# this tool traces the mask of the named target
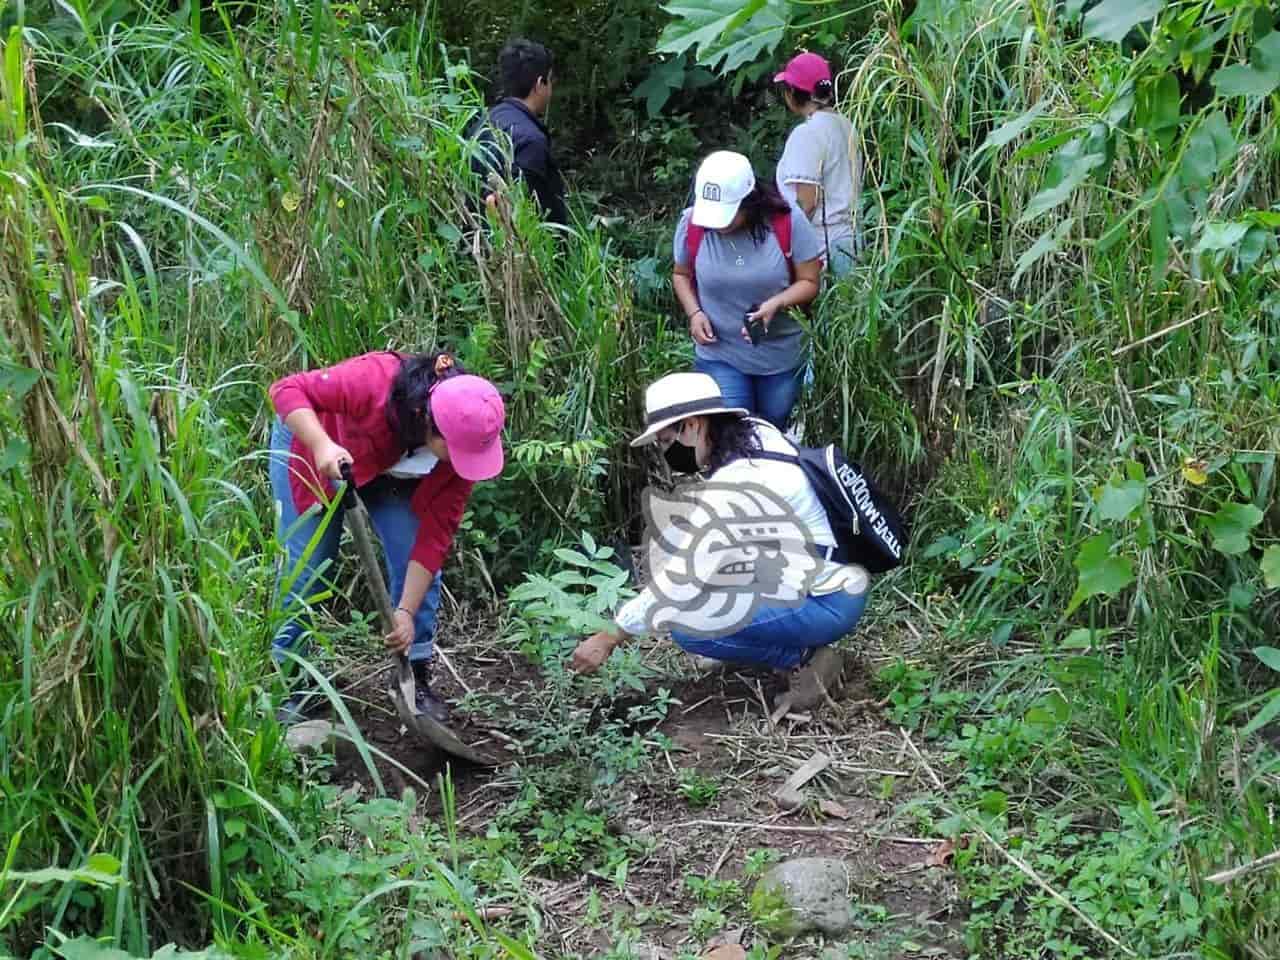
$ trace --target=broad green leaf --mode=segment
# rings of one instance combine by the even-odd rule
[[[1178,190],[1172,190],[1164,196],[1164,201],[1169,213],[1170,234],[1186,240],[1190,239],[1194,223],[1194,212],[1185,192]]]
[[[1212,76],[1212,82],[1219,96],[1227,97],[1248,96],[1264,96],[1270,93],[1280,85],[1280,74],[1261,71],[1249,64],[1237,64],[1218,69]]]
[[[65,942],[54,949],[55,954],[67,960],[132,960],[132,955],[126,952],[83,936]]]
[[[1021,115],[1000,125],[990,132],[978,149],[979,154],[988,149],[997,149],[1006,145],[1018,137],[1038,118],[1043,114],[1050,103],[1046,98],[1041,100]]]
[[[1131,30],[1140,23],[1150,21],[1159,15],[1165,5],[1165,0],[1104,0],[1084,14],[1083,35],[1088,38],[1094,38],[1117,43],[1122,42]]]
[[[763,53],[775,50],[787,28],[789,7],[786,0],[753,0],[746,6],[757,7],[747,20],[741,20],[745,5],[739,0],[674,0],[662,8],[675,19],[663,30],[657,49],[659,53],[680,54],[693,48],[697,62],[717,68],[721,73],[727,73],[755,60]]]
[[[1263,554],[1261,565],[1265,585],[1270,589],[1280,588],[1280,545],[1272,545],[1267,547]]]
[[[1211,536],[1213,548],[1224,554],[1233,555],[1244,553],[1250,548],[1250,531],[1262,521],[1264,513],[1252,504],[1229,503],[1224,505],[1213,515],[1205,520],[1205,526]]]
[[[1162,199],[1153,204],[1150,213],[1151,266],[1153,278],[1156,282],[1162,281],[1167,273],[1169,254],[1169,239],[1170,229],[1168,207]]]
[[[0,452],[0,475],[29,460],[30,452],[30,444],[23,439],[15,438],[8,442]]]
[[[1247,234],[1250,225],[1246,222],[1211,222],[1206,224],[1200,238],[1193,249],[1195,253],[1209,252],[1233,249],[1237,247]]]
[[[1280,714],[1280,690],[1272,698],[1246,726],[1242,732],[1242,736],[1249,736],[1270,723]]]
[[[1202,124],[1191,134],[1184,152],[1181,168],[1182,178],[1190,185],[1203,185],[1212,180],[1218,170],[1218,158],[1212,137]]]
[[[1069,602],[1066,614],[1070,614],[1086,600],[1100,594],[1113,597],[1132,583],[1134,579],[1131,562],[1128,558],[1112,556],[1110,552],[1113,544],[1111,537],[1105,534],[1100,534],[1085,540],[1074,562],[1079,574],[1077,590]]]
[[[1019,219],[1019,223],[1025,223],[1047,212],[1067,200],[1071,195],[1088,177],[1092,170],[1106,162],[1106,157],[1100,154],[1077,154],[1071,161],[1064,177],[1056,186],[1042,190],[1033,197]]]
[[[118,872],[118,862],[116,862],[116,872],[105,872],[88,868],[70,869],[50,867],[28,872],[11,871],[6,875],[9,880],[18,880],[33,884],[78,882],[96,886],[106,886],[118,884],[122,882]]]
[[[1280,32],[1273,31],[1252,47],[1249,63],[1228,65],[1216,71],[1212,78],[1212,82],[1220,96],[1265,96],[1274,91],[1280,84]]]
[[[1222,111],[1216,111],[1205,118],[1201,129],[1210,137],[1214,147],[1218,166],[1222,166],[1234,159],[1237,151],[1237,144],[1229,123],[1226,117]]]
[[[1138,108],[1134,118],[1137,126],[1145,130],[1157,140],[1164,150],[1171,145],[1177,127],[1183,119],[1180,112],[1181,92],[1177,77],[1173,72],[1165,72],[1159,77],[1143,84],[1139,89]]]
[[[1071,706],[1069,702],[1062,694],[1055,692],[1046,695],[1034,704],[1028,711],[1023,719],[1029,724],[1049,729],[1059,726],[1069,720],[1071,716]]]
[[[21,400],[37,382],[40,376],[38,372],[23,366],[5,363],[0,363],[0,391],[10,396],[13,401]]]
[[[1048,229],[1018,259],[1012,281],[1013,287],[1017,286],[1023,273],[1045,256],[1059,250],[1075,224],[1075,218],[1070,215]]]
[[[1098,496],[1098,513],[1103,520],[1113,521],[1128,519],[1146,500],[1147,488],[1143,482],[1131,480],[1113,480],[1103,487]]]
[[[658,116],[674,92],[683,88],[686,72],[684,57],[674,57],[657,64],[651,69],[646,79],[633,90],[633,98],[645,100],[649,117],[654,118]]]
[[[588,565],[588,559],[576,551],[565,548],[558,548],[552,552],[555,557],[565,563],[575,566],[583,567]]]
[[[1100,629],[1093,629],[1082,627],[1070,631],[1064,639],[1062,646],[1071,649],[1090,649],[1111,634],[1112,630]]]
[[[114,876],[120,873],[121,864],[119,860],[110,854],[100,852],[89,856],[85,865],[86,869],[95,873],[110,876]]]
[[[1268,667],[1274,671],[1280,672],[1280,649],[1269,646],[1260,646],[1253,649],[1255,656]]]

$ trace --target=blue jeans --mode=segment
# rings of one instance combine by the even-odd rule
[[[297,615],[310,604],[307,598],[327,586],[323,578],[337,556],[344,512],[339,503],[326,527],[324,507],[312,507],[300,516],[295,509],[289,482],[292,433],[277,419],[272,432],[269,474],[273,497],[280,511],[278,538],[285,548],[286,560],[277,575],[277,592],[285,585],[284,609],[293,613],[273,638],[272,655],[278,664],[286,661],[282,651],[305,652],[295,647],[305,628]],[[401,594],[419,522],[410,508],[411,484],[376,480],[360,491],[375,531],[383,547],[389,591],[393,605]],[[442,579],[437,574],[415,617],[415,638],[408,655],[411,661],[430,660]],[[306,553],[313,537],[317,538],[313,549]]]
[[[837,245],[828,252],[830,270],[835,277],[842,277],[851,272],[856,262],[856,255],[849,249],[841,245]]]
[[[745,408],[752,414],[769,421],[781,430],[785,429],[800,392],[804,370],[804,366],[777,374],[761,375],[746,374],[726,363],[698,358],[695,362],[695,370],[710,375],[717,383],[727,406]]]
[[[806,662],[814,650],[833,643],[852,631],[859,621],[865,608],[866,594],[854,595],[842,591],[832,594],[808,597],[801,605],[793,607],[761,607],[750,623],[729,635],[714,638],[696,637],[673,630],[672,637],[679,646],[690,653],[725,661],[777,669],[789,669]]]

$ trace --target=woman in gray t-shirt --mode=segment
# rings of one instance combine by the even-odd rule
[[[740,154],[719,150],[701,164],[695,182],[695,204],[684,212],[675,231],[673,284],[695,342],[696,369],[715,378],[728,405],[743,408],[785,429],[800,390],[804,360],[804,333],[790,310],[812,302],[818,292],[822,239],[801,211],[786,203],[772,183],[757,182],[748,159]]]
[[[858,245],[856,218],[861,186],[861,163],[851,122],[832,108],[834,93],[829,65],[821,56],[804,52],[793,58],[775,78],[788,109],[803,119],[789,135],[777,169],[777,184],[785,198],[803,210],[822,237],[829,264],[834,274],[841,275],[851,270]]]

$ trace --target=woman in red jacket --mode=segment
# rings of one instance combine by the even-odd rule
[[[280,514],[279,538],[286,548],[288,568],[281,573],[286,587],[286,609],[293,610],[314,592],[325,569],[336,556],[340,539],[342,506],[335,507],[335,522],[325,523],[326,506],[334,494],[343,464],[349,464],[384,550],[395,623],[384,641],[391,652],[407,652],[415,673],[420,707],[442,721],[448,718],[447,706],[431,692],[429,667],[440,591],[440,571],[462,517],[474,482],[495,478],[504,467],[501,434],[506,414],[501,396],[489,381],[464,373],[448,353],[411,356],[378,351],[355,357],[331,367],[287,376],[270,386],[270,397],[278,418],[272,432],[270,480]],[[273,642],[273,655],[279,663],[304,631],[295,615],[281,627]],[[300,719],[301,697],[295,695],[279,710],[282,723]]]

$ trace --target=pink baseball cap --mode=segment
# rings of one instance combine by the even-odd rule
[[[502,472],[504,461],[501,433],[505,422],[505,406],[497,389],[486,379],[472,375],[459,375],[439,382],[431,392],[430,407],[432,419],[448,446],[450,460],[456,473],[464,479],[473,482],[491,479]]]
[[[775,75],[774,82],[785,82],[794,88],[811,94],[815,92],[816,85],[822,81],[830,82],[832,78],[830,67],[827,61],[816,53],[807,52],[796,55],[788,62],[783,71]]]

